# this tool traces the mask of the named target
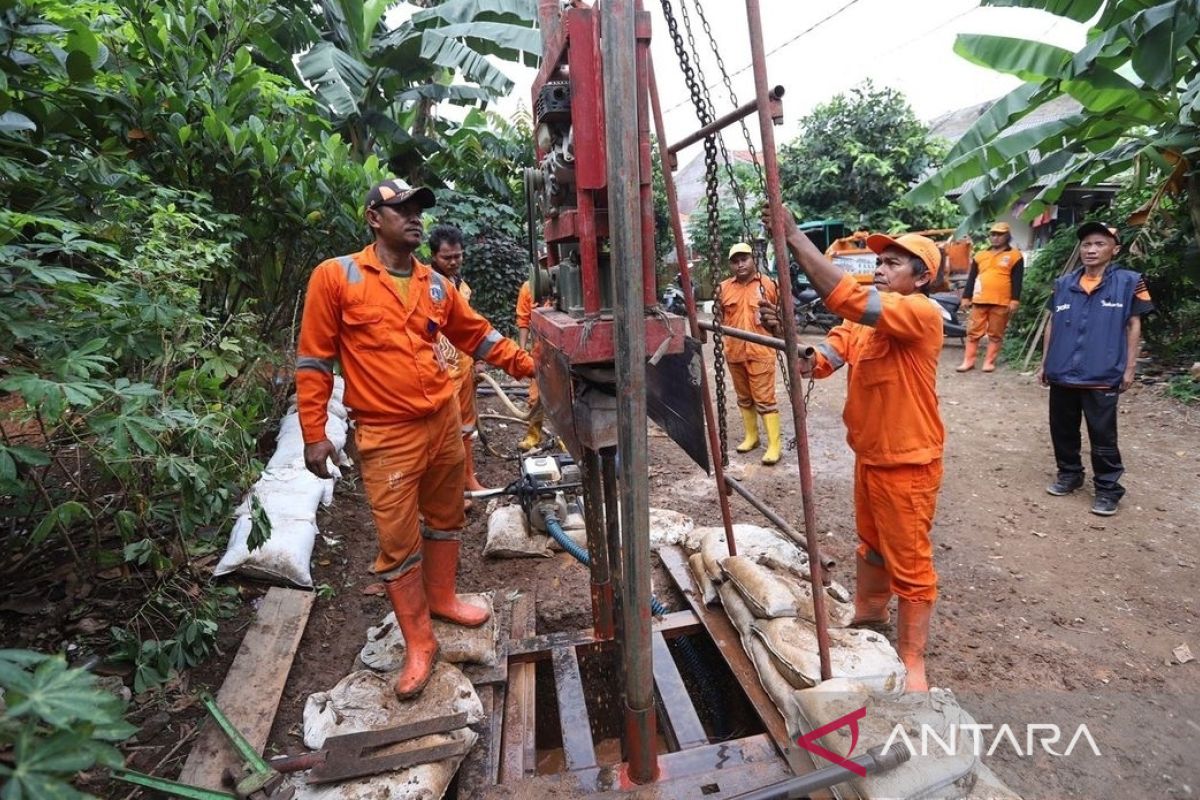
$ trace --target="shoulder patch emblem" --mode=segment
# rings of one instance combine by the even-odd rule
[[[446,295],[441,283],[436,281],[431,283],[430,290],[430,298],[436,303],[441,303],[446,299]]]

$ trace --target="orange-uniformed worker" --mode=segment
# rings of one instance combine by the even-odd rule
[[[1011,226],[1005,222],[997,222],[989,229],[989,248],[974,255],[963,294],[962,305],[970,314],[963,361],[956,371],[965,372],[974,369],[980,340],[986,334],[988,341],[983,372],[993,372],[1002,347],[1003,337],[1011,315],[1018,309],[1022,287],[1024,262],[1021,250],[1012,247]]]
[[[470,354],[455,347],[442,333],[438,335],[439,350],[446,361],[451,376],[456,384],[465,457],[464,467],[466,491],[487,491],[478,481],[475,471],[473,452],[473,441],[477,428],[477,417],[475,400],[476,388],[474,361]],[[471,288],[461,275],[464,256],[464,241],[462,233],[457,227],[450,225],[437,225],[429,232],[428,241],[432,268],[453,283],[465,301],[470,302]],[[469,509],[471,504],[469,500],[464,500],[464,507]]]
[[[740,453],[750,452],[759,446],[758,419],[761,414],[768,441],[761,463],[771,466],[779,461],[782,449],[780,421],[776,398],[776,355],[771,348],[729,336],[723,338],[725,357],[745,427],[745,437],[735,450]],[[718,285],[716,300],[720,310],[722,325],[762,334],[770,335],[760,320],[759,303],[765,301],[771,305],[778,304],[778,290],[774,281],[758,272],[750,245],[736,242],[731,248],[728,257],[734,275]]]
[[[518,444],[518,449],[522,451],[532,450],[542,443],[542,427],[544,420],[544,410],[541,404],[539,391],[536,379],[530,381],[528,397],[528,406],[530,413],[526,435]],[[534,300],[530,284],[528,280],[521,285],[518,293],[515,312],[519,346],[523,351],[530,348],[530,327],[534,306]],[[543,308],[552,306],[552,300],[546,297],[541,304]],[[546,259],[544,253],[541,258]]]
[[[363,482],[377,527],[379,550],[372,569],[383,579],[406,644],[405,663],[394,689],[402,699],[419,693],[428,680],[438,650],[430,614],[459,624],[478,627],[488,619],[488,612],[458,598],[455,588],[464,510],[464,453],[455,383],[436,343],[442,333],[457,347],[520,378],[533,375],[533,360],[471,308],[451,282],[412,256],[423,239],[422,211],[436,204],[433,192],[392,179],[374,186],[367,195],[365,216],[376,240],[359,252],[321,262],[309,280],[297,354],[297,395],[307,468],[319,477],[329,478],[328,461],[336,452],[325,431],[335,362],[339,362],[346,382],[345,401],[355,422],[355,438]]]
[[[894,238],[878,234],[868,237],[868,247],[878,255],[873,286],[861,285],[825,258],[787,216],[787,244],[829,309],[847,321],[835,328],[819,346],[811,370],[814,377],[825,377],[848,364],[847,393],[843,416],[849,444],[855,453],[855,513],[858,536],[855,625],[879,625],[889,621],[888,606],[893,593],[898,596],[898,653],[906,666],[908,690],[927,691],[924,656],[937,588],[930,533],[941,483],[944,430],[938,407],[936,373],[943,337],[941,312],[924,293],[940,264],[940,253],[934,241],[912,233]],[[764,307],[764,321],[777,327],[777,309]]]

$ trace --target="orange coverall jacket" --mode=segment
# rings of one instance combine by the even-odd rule
[[[519,378],[534,375],[532,357],[492,328],[488,321],[472,309],[450,281],[414,258],[408,296],[404,299],[371,244],[358,253],[321,262],[310,277],[303,315],[297,357],[298,412],[306,445],[325,439],[326,407],[332,389],[334,361],[340,361],[346,382],[345,401],[355,419],[371,426],[424,418],[453,400],[457,388],[435,342],[441,333],[458,348]]]
[[[824,301],[829,309],[847,320],[833,329],[818,347],[813,376],[825,377],[844,365],[849,365],[848,385],[843,417],[847,430],[847,441],[862,463],[873,466],[912,465],[926,464],[943,457],[944,433],[936,389],[936,372],[943,341],[942,317],[937,307],[923,294],[904,295],[877,291],[874,287],[861,285],[847,274]]]
[[[773,304],[778,304],[778,291],[775,283],[768,277],[757,275],[745,284],[740,283],[734,278],[727,279],[719,285],[718,296],[721,307],[721,325],[770,336],[771,332],[762,326],[758,316],[759,301],[764,299]],[[774,363],[776,359],[775,351],[763,345],[747,342],[730,336],[724,339],[724,359],[730,363],[739,363],[752,361]]]

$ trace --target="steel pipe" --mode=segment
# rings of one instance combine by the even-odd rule
[[[704,330],[717,333],[786,352],[786,342],[782,339],[769,336],[738,328],[731,327],[708,321],[699,321],[699,327]],[[798,357],[805,359],[812,359],[815,355],[815,349],[806,345],[803,349],[798,350]]]
[[[691,335],[699,341],[704,341],[699,324],[694,292],[686,252],[686,241],[679,212],[678,198],[673,174],[666,167],[668,155],[666,148],[665,130],[652,57],[649,61],[649,93],[660,157],[662,162],[664,183],[680,275]],[[701,394],[712,463],[718,489],[718,501],[725,534],[732,551],[736,553],[728,493],[724,480],[724,467],[719,456],[720,452],[719,430],[717,424],[707,370],[700,352],[700,366]]]
[[[639,125],[640,94],[646,87],[638,82],[639,49],[647,45],[636,39],[636,3],[632,0],[607,0],[600,4],[601,40],[606,126],[608,212],[614,292],[613,307],[620,492],[619,514],[622,543],[622,596],[626,750],[629,779],[640,785],[654,780],[658,772],[655,725],[650,608],[641,600],[651,594],[650,573],[645,315],[641,211]]]
[[[695,132],[685,137],[668,148],[669,155],[673,157],[680,151],[698,142],[740,120],[756,112],[759,106],[757,98],[744,104],[733,111],[704,126]],[[778,85],[771,89],[768,98],[769,113],[775,124],[781,124],[783,120],[783,113],[780,99],[784,94],[785,90],[782,85]]]
[[[605,526],[603,497],[604,490],[601,460],[598,452],[590,448],[584,450],[582,465],[584,514],[589,556],[589,565],[591,576],[591,596],[594,634],[598,640],[611,640],[615,633],[613,615],[613,592]]]
[[[732,800],[790,800],[794,798],[806,798],[815,792],[853,779],[857,775],[844,766],[831,765],[773,785],[736,795]],[[884,753],[883,746],[878,746],[848,761],[866,770],[867,774],[876,774],[888,771],[908,761],[912,757],[907,747],[894,747]]]
[[[797,530],[764,502],[734,478],[727,476],[723,479],[727,486],[738,494],[757,510],[781,531],[791,538],[801,549],[808,553],[807,542],[803,534]],[[836,563],[832,557],[819,554],[822,568],[826,570],[832,569]],[[829,579],[826,575],[823,579],[824,584],[828,585]]]
[[[783,213],[788,213],[783,205],[773,126],[768,107],[769,96],[761,14],[758,0],[746,0],[751,55],[758,108],[758,115],[772,235],[781,287],[780,292],[783,332],[797,450],[806,538],[810,555],[810,569],[813,586],[814,610],[822,680],[832,678],[824,594],[820,589],[823,584],[816,527],[815,507],[805,405],[803,399],[797,339],[794,298],[791,291],[790,258],[786,242]]]

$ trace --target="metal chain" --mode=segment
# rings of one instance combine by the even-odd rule
[[[713,121],[713,107],[703,88],[703,75],[697,76],[699,65],[698,54],[695,68],[687,51],[669,0],[659,0],[676,55],[679,61],[699,123],[703,127]],[[717,137],[709,136],[704,140],[705,160],[705,192],[707,204],[707,239],[709,251],[713,259],[719,258],[720,246],[719,237],[717,159]],[[724,371],[723,336],[714,331],[714,367],[721,464],[728,466],[726,399]],[[721,317],[720,306],[718,301],[714,306],[714,320],[719,321]],[[696,52],[688,25],[693,54]],[[686,16],[686,6],[681,4],[682,11]]]

